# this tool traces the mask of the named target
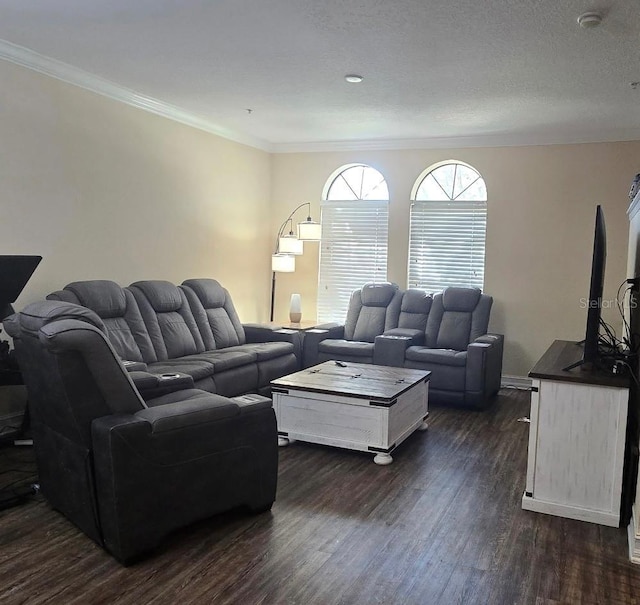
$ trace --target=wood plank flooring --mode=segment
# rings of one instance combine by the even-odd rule
[[[628,563],[626,531],[521,510],[520,502],[525,482],[528,424],[515,421],[529,413],[529,393],[503,390],[490,410],[483,412],[432,409],[429,431],[412,435],[394,454],[394,464],[379,468],[367,454],[299,443],[280,450],[279,495],[271,513],[254,516],[234,512],[200,523],[173,535],[144,561],[125,569],[40,499],[0,513],[0,601],[3,605],[52,603],[69,604],[284,604],[342,605],[403,604],[640,604],[640,567]]]

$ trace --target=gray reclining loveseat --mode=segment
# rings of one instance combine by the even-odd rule
[[[486,406],[491,398],[500,389],[503,349],[503,335],[487,333],[493,299],[476,288],[450,287],[433,296],[415,288],[401,292],[392,284],[366,284],[361,291],[356,291],[352,296],[346,324],[342,326],[328,325],[307,332],[304,341],[304,367],[330,359],[421,369],[431,371],[429,394],[430,402],[481,408]],[[343,336],[355,332],[354,316],[363,325],[359,336],[365,343],[351,341]],[[379,306],[366,309],[362,300],[375,300]],[[366,347],[367,356],[359,354]]]
[[[268,392],[270,380],[295,371],[300,367],[300,334],[296,331],[271,328],[252,324],[241,324],[228,292],[214,279],[189,279],[179,286],[160,280],[139,281],[126,288],[107,280],[93,280],[69,283],[64,289],[51,294],[46,298],[78,304],[94,311],[103,321],[108,338],[144,397],[154,397],[175,389],[194,387],[229,397],[252,392]]]

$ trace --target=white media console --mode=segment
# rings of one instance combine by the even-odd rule
[[[562,369],[581,357],[582,347],[571,342],[556,340],[528,375],[532,378],[532,391],[527,475],[525,492],[522,501],[523,509],[616,527],[620,524],[621,501],[629,390],[627,377],[584,371],[579,368],[568,371]]]

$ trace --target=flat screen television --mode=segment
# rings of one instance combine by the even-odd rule
[[[606,259],[606,231],[603,209],[598,205],[596,209],[595,227],[589,295],[587,302],[587,317],[586,332],[584,342],[584,350],[582,359],[564,369],[567,371],[579,366],[583,371],[591,371],[597,368],[600,358],[599,345],[602,302]]]

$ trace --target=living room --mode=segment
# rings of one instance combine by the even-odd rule
[[[505,335],[503,379],[506,384],[526,385],[526,375],[554,339],[579,340],[584,337],[586,312],[581,303],[588,291],[595,204],[602,204],[607,220],[607,254],[605,298],[611,299],[628,275],[629,241],[628,194],[632,179],[639,170],[640,129],[620,128],[606,137],[598,124],[570,133],[550,121],[530,136],[501,132],[470,137],[463,110],[458,114],[457,135],[402,143],[371,140],[358,144],[321,142],[262,145],[247,137],[228,138],[142,109],[19,64],[16,58],[0,61],[3,186],[2,252],[8,254],[41,254],[44,259],[15,305],[17,310],[74,280],[109,279],[125,286],[139,279],[164,279],[177,284],[192,277],[214,277],[230,291],[242,322],[268,321],[273,242],[281,221],[301,202],[310,201],[313,218],[319,218],[323,191],[330,176],[342,167],[357,162],[377,168],[390,187],[388,280],[407,287],[409,212],[412,188],[422,171],[450,158],[471,165],[481,174],[488,188],[487,233],[484,291],[494,297],[490,330]],[[304,319],[315,320],[318,283],[318,246],[307,245],[294,273],[278,274],[275,321],[287,322],[290,294],[301,293]],[[569,36],[602,35],[603,31],[581,31],[574,18],[589,6],[566,7],[573,20],[566,25]],[[285,467],[305,475],[291,450],[285,453]],[[604,311],[604,318],[613,325],[621,325],[615,308]],[[258,104],[251,113],[241,108],[246,122],[261,118]],[[218,533],[229,533],[243,521],[234,517],[227,528],[216,526]],[[304,462],[327,461],[314,448]],[[357,469],[363,484],[376,468]],[[353,455],[344,463],[336,459],[339,474],[352,465]],[[361,89],[364,96],[375,75],[366,74]],[[99,564],[109,568],[113,563],[105,553]],[[609,545],[614,539],[603,533],[596,538]],[[44,533],[48,527],[41,519],[34,524]],[[136,89],[134,77],[122,86]],[[522,495],[524,476],[521,484],[511,486]],[[525,431],[518,437],[526,451]],[[627,94],[637,94],[623,81]],[[457,422],[471,422],[458,414]],[[197,551],[197,539],[188,542]],[[282,97],[284,107],[293,102]]]

